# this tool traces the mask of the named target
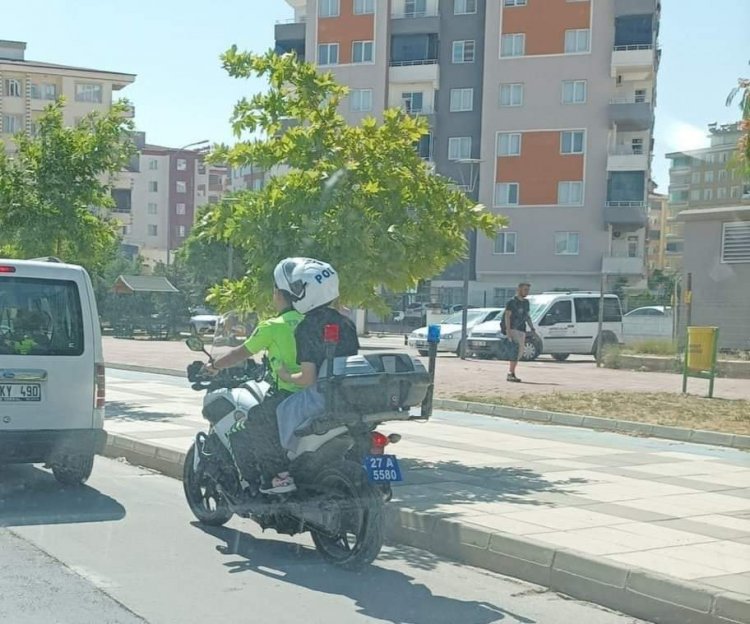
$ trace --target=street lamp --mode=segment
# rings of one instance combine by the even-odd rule
[[[172,239],[171,234],[172,230],[171,229],[172,221],[171,216],[172,208],[168,204],[167,215],[167,223],[166,225],[167,233],[166,265],[169,269],[171,257],[171,243]],[[204,139],[187,144],[175,150],[177,153],[193,148],[206,145],[210,143],[209,139]]]

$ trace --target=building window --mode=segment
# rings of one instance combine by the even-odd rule
[[[21,80],[13,78],[5,79],[5,96],[10,97],[22,97],[23,92],[22,88],[22,84]]]
[[[258,178],[253,181],[252,186],[253,190],[262,190],[263,186],[263,180],[262,178]]]
[[[633,138],[631,141],[631,150],[634,155],[641,155],[645,152],[643,151],[644,145],[644,138]]]
[[[186,159],[178,158],[176,162],[176,167],[178,171],[185,171],[187,168],[187,161]]]
[[[561,153],[566,154],[584,154],[584,131],[563,131],[561,134]]]
[[[583,80],[562,81],[562,102],[565,104],[578,104],[585,103],[587,98],[587,82]]]
[[[494,202],[495,206],[514,206],[519,204],[519,183],[496,183],[495,186]]]
[[[148,188],[149,192],[158,192],[158,182],[156,181],[149,181],[148,184]]]
[[[526,0],[504,0],[504,6],[509,7],[524,6],[527,4]]]
[[[433,157],[433,146],[432,135],[429,133],[422,135],[415,145],[415,149],[420,157],[425,160],[431,161]],[[451,149],[450,138],[449,140],[449,155]]]
[[[32,99],[55,100],[57,96],[57,86],[53,83],[40,83],[42,84],[32,83],[31,86],[31,95]]]
[[[516,246],[517,236],[516,232],[501,232],[496,235],[494,246],[494,254],[503,255],[516,253]]]
[[[723,169],[718,171],[718,181],[721,182],[726,182],[728,178],[728,174],[727,170]]]
[[[75,88],[75,100],[79,102],[102,103],[102,85],[95,83],[76,83]]]
[[[729,222],[723,224],[721,256],[723,263],[745,263],[750,262],[750,222]]]
[[[153,215],[157,214],[158,210],[158,206],[156,203],[150,202],[147,205],[147,212],[149,215]]]
[[[175,206],[175,213],[178,215],[185,215],[186,213],[186,204],[184,203],[177,203]]]
[[[471,153],[472,141],[471,137],[450,137],[448,141],[448,159],[453,161],[458,160],[462,160],[471,158]]]
[[[426,15],[426,0],[405,0],[404,5],[404,16],[412,18],[417,17],[422,17]]]
[[[318,65],[322,66],[339,64],[339,44],[337,43],[318,44]]]
[[[705,188],[703,192],[703,197],[704,201],[712,201],[713,199],[713,189],[709,188]]]
[[[339,0],[319,0],[319,17],[325,18],[332,17],[338,17],[340,12],[339,4]]]
[[[701,180],[701,173],[699,172],[693,172],[691,175],[691,180],[692,184],[700,184]]]
[[[555,255],[579,255],[579,246],[580,234],[577,232],[555,232]]]
[[[180,238],[185,238],[186,234],[186,226],[182,225],[178,225],[176,229],[177,231],[177,236]]]
[[[475,40],[460,40],[458,41],[454,41],[452,45],[452,60],[453,64],[471,63],[475,61]]]
[[[558,204],[563,205],[582,205],[583,201],[583,181],[562,181],[558,183]]]
[[[518,107],[523,105],[524,87],[523,83],[508,83],[500,85],[500,107]]]
[[[373,14],[375,11],[374,4],[375,4],[374,0],[354,0],[354,4],[353,13],[356,15]]]
[[[711,153],[705,155],[704,162],[704,166],[707,164],[713,164],[714,160],[714,155]]]
[[[733,186],[731,189],[731,198],[735,199],[739,199],[741,196],[741,187],[737,186]]]
[[[185,181],[177,181],[176,184],[176,192],[179,193],[186,193],[187,189],[187,186]]]
[[[404,110],[409,113],[419,113],[423,111],[423,92],[419,91],[417,92],[403,92],[401,95],[401,99]]]
[[[350,109],[354,112],[367,112],[372,110],[372,89],[353,89],[350,93]]]
[[[700,189],[695,189],[690,191],[689,197],[690,201],[700,201],[701,196],[701,192]]]
[[[158,235],[158,229],[157,225],[153,224],[148,224],[147,227],[147,235],[150,236],[154,237]]]
[[[473,88],[450,89],[450,112],[467,112],[473,110]]]
[[[580,53],[589,51],[590,29],[574,29],[565,31],[565,40],[564,49],[565,53]]]
[[[521,152],[521,133],[500,133],[498,136],[497,157],[515,156],[519,156]]]
[[[9,134],[15,134],[23,130],[23,116],[20,114],[4,114],[2,117],[2,132]]]
[[[477,11],[477,0],[454,0],[454,15],[458,15],[475,14]]]
[[[688,201],[688,190],[683,190],[681,191],[674,191],[670,192],[669,197],[670,202],[676,203],[680,203]]]
[[[709,170],[704,172],[704,182],[707,183],[713,183],[714,181],[714,172],[713,170]]]
[[[354,41],[352,44],[352,63],[369,63],[373,61],[373,41]]]
[[[716,198],[718,200],[725,200],[727,197],[727,188],[725,187],[719,187],[718,189],[717,187]]]
[[[501,57],[510,57],[523,56],[525,53],[525,33],[516,33],[514,34],[508,34],[502,35],[501,42]]]
[[[158,160],[153,158],[149,160],[148,166],[149,170],[157,170],[158,168]]]

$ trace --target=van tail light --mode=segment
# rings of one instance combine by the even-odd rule
[[[97,364],[95,368],[95,408],[104,408],[105,406],[106,387],[105,378],[105,368],[103,364]]]

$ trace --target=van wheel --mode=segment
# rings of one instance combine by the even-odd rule
[[[84,484],[92,473],[94,458],[94,454],[89,455],[71,455],[63,457],[61,461],[51,464],[51,468],[54,476],[58,482],[64,485],[76,486]]]
[[[617,338],[613,333],[608,331],[605,331],[601,333],[602,347],[603,351],[606,347],[619,344]],[[599,337],[594,342],[592,351],[592,355],[596,357],[598,349],[598,343]]]
[[[556,361],[560,361],[561,362],[567,360],[570,354],[566,353],[553,353],[552,356]]]

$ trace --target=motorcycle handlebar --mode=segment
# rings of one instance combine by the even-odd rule
[[[244,366],[220,370],[217,375],[210,375],[204,372],[204,363],[201,361],[195,361],[187,366],[187,379],[191,382],[193,390],[210,390],[220,388],[231,388],[236,387],[248,381],[252,380],[261,381],[266,375],[265,361],[263,366],[259,366],[252,358],[245,362]]]

